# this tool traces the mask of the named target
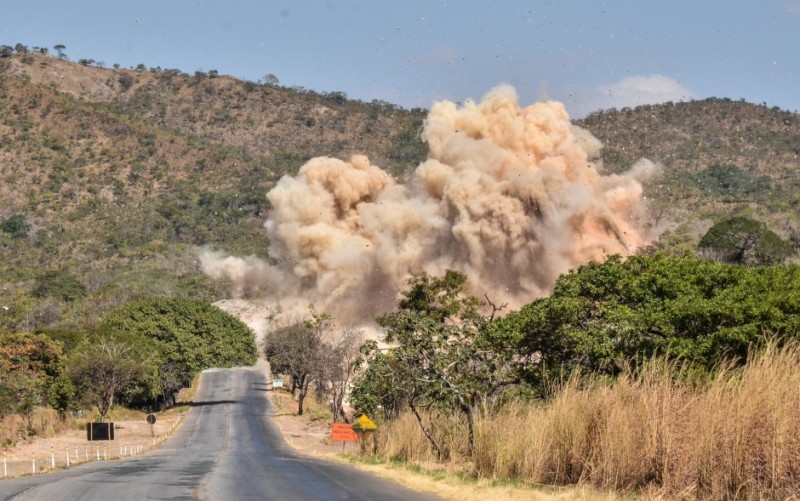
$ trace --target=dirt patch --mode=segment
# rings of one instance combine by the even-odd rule
[[[289,392],[277,389],[271,393],[271,398],[275,411],[273,420],[282,433],[287,443],[300,453],[316,456],[331,457],[343,452],[342,442],[330,442],[330,434],[331,424],[329,413],[323,411],[313,400],[307,399],[308,405],[304,416],[296,416],[297,404]],[[344,450],[349,453],[357,451],[357,443],[347,443]]]

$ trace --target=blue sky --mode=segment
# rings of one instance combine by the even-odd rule
[[[800,0],[704,0],[661,2],[634,0],[607,1],[404,1],[137,0],[122,2],[106,0],[28,0],[7,3],[0,17],[0,44],[38,46],[64,45],[71,60],[87,58],[128,67],[142,63],[149,67],[176,68],[189,73],[201,68],[255,81],[272,72],[283,85],[346,93],[349,97],[369,101],[376,99],[411,107],[429,107],[433,100],[479,98],[499,82],[516,86],[522,106],[546,97],[562,101],[576,118],[596,109],[711,96],[745,100],[794,111],[800,110]]]

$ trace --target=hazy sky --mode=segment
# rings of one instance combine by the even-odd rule
[[[7,3],[0,16],[0,44],[38,46],[65,45],[69,59],[92,58],[110,65],[177,68],[190,74],[200,68],[255,81],[272,72],[284,86],[299,86],[319,91],[342,91],[352,98],[368,101],[379,99],[409,107],[429,107],[433,100],[479,98],[501,81],[516,86],[522,106],[546,96],[566,103],[569,113],[579,117],[595,109],[713,96],[747,100],[794,111],[800,109],[800,0],[704,0],[657,2],[639,0],[597,1],[449,1],[409,0],[382,1],[194,0],[27,0]]]

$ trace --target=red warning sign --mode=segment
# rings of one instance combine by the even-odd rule
[[[358,438],[356,434],[353,430],[352,425],[345,423],[333,423],[331,430],[331,441],[348,442],[357,442]]]

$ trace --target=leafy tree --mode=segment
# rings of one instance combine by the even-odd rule
[[[42,404],[50,398],[63,396],[56,387],[50,394],[50,389],[63,373],[62,349],[59,344],[44,336],[27,333],[23,334],[8,334],[0,336],[0,409],[0,416],[16,413],[30,417],[35,407]]]
[[[560,277],[551,296],[537,300],[499,320],[495,327],[509,339],[515,340],[520,356],[529,358],[525,379],[541,389],[548,379],[564,370],[579,369],[615,375],[627,364],[659,354],[686,360],[709,370],[723,359],[745,360],[749,347],[761,344],[771,335],[780,340],[797,337],[800,332],[800,269],[796,266],[773,266],[753,268],[700,260],[693,257],[670,257],[657,255],[629,257],[626,261],[614,256],[603,264],[591,263]]]
[[[376,417],[380,411],[384,419],[390,420],[397,418],[405,407],[405,396],[399,380],[396,376],[400,375],[397,358],[390,353],[381,352],[375,340],[368,340],[361,348],[362,362],[365,366],[353,380],[349,401],[355,410],[356,414],[365,414]]]
[[[154,342],[158,349],[163,363],[173,362],[187,374],[192,375],[211,367],[228,367],[254,364],[257,356],[254,333],[248,326],[235,317],[206,302],[185,298],[156,296],[130,302],[108,313],[100,323],[99,330],[104,333],[123,333],[142,337]]]
[[[392,385],[403,395],[405,403],[415,416],[423,432],[441,458],[442,448],[434,440],[430,422],[424,421],[420,410],[428,408],[454,408],[463,413],[467,420],[468,432],[467,455],[471,455],[474,447],[474,420],[477,404],[493,399],[504,388],[517,382],[513,354],[496,343],[502,336],[488,327],[499,308],[494,307],[491,317],[480,314],[481,302],[467,293],[467,276],[449,269],[442,278],[432,277],[425,274],[412,278],[398,305],[398,310],[376,318],[378,324],[385,329],[387,342],[394,345],[385,358],[375,357],[383,363],[382,368],[391,370]],[[367,393],[363,387],[359,391],[362,398]],[[377,384],[385,388],[389,385],[384,381]]]
[[[745,264],[769,264],[782,262],[793,253],[792,245],[782,239],[768,228],[764,223],[743,217],[733,217],[721,221],[712,226],[699,242],[699,248],[708,254],[725,262]]]
[[[92,343],[88,343],[74,356],[70,359],[69,373],[77,393],[84,403],[96,405],[100,414],[100,421],[104,422],[107,412],[114,404],[117,398],[128,389],[146,377],[146,365],[135,354],[133,347],[128,343],[113,339],[102,339]]]

